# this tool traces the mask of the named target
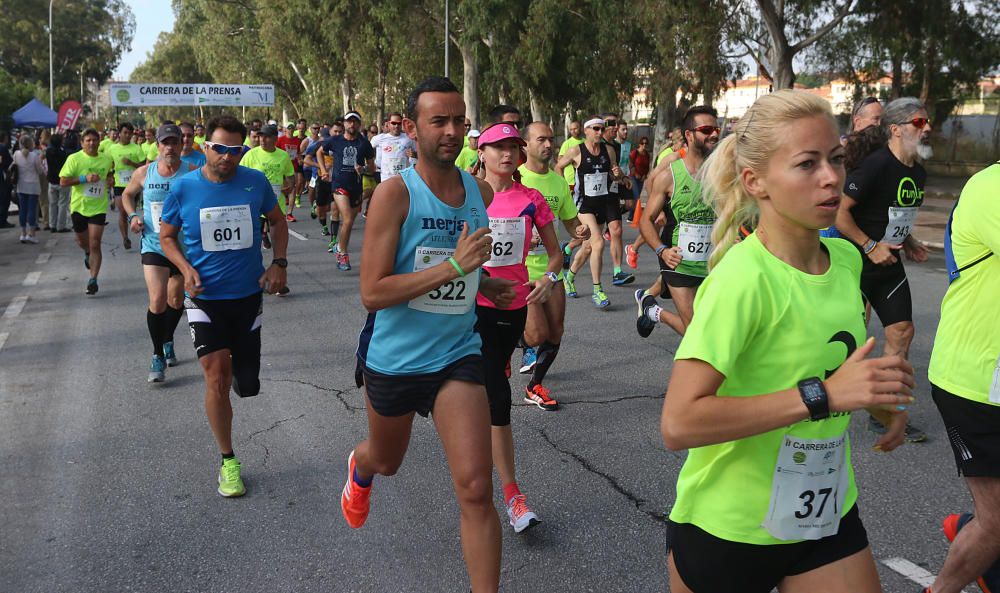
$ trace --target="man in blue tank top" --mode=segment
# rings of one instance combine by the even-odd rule
[[[398,469],[407,450],[414,414],[432,414],[451,470],[461,514],[462,546],[472,589],[477,592],[497,592],[499,583],[501,534],[496,511],[492,503],[491,448],[488,407],[475,311],[477,291],[504,309],[514,298],[513,282],[481,275],[481,265],[490,259],[491,240],[486,209],[494,196],[490,186],[454,166],[463,145],[465,104],[454,84],[446,78],[432,77],[419,84],[408,96],[404,127],[417,146],[417,164],[377,186],[368,211],[360,285],[362,302],[370,313],[359,340],[357,379],[365,387],[369,436],[349,454],[347,479],[340,506],[350,527],[360,528],[367,518],[374,475],[392,476]]]
[[[149,306],[147,312],[147,325],[153,345],[153,354],[147,381],[152,383],[165,381],[165,368],[177,364],[172,337],[183,311],[184,284],[180,270],[164,256],[159,240],[160,220],[164,200],[170,189],[171,182],[195,168],[182,160],[181,154],[183,147],[181,127],[173,124],[164,124],[157,129],[156,138],[159,156],[156,160],[135,170],[123,192],[123,210],[127,217],[131,232],[141,236],[141,259],[149,297]],[[141,194],[143,198],[142,212],[136,210],[136,200]]]
[[[269,181],[263,173],[238,165],[246,136],[246,127],[232,116],[220,116],[209,121],[207,126],[206,165],[175,180],[165,198],[161,216],[160,240],[164,254],[183,273],[186,296],[185,305],[193,342],[206,382],[205,405],[207,417],[223,459],[218,478],[218,493],[225,497],[242,496],[245,492],[239,460],[235,456],[232,445],[232,410],[229,393],[231,388],[240,397],[255,396],[260,389],[262,289],[276,295],[286,284],[288,228]],[[269,222],[272,234],[273,260],[265,271],[262,260],[260,218],[263,214]],[[185,252],[180,251],[178,235],[182,229]]]

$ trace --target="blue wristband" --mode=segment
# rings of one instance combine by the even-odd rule
[[[81,175],[79,178],[79,183],[82,184],[83,184],[87,183],[87,176],[85,175]]]

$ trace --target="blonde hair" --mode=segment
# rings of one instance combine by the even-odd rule
[[[765,95],[757,99],[748,111],[734,126],[732,133],[722,140],[703,165],[700,172],[703,199],[715,212],[717,217],[712,232],[713,251],[709,259],[710,268],[718,264],[728,250],[740,240],[740,227],[755,228],[760,212],[756,201],[743,186],[741,172],[747,168],[761,175],[767,169],[770,159],[781,144],[788,125],[801,119],[819,116],[833,117],[829,103],[816,95],[803,91],[786,89]]]
[[[29,133],[22,133],[19,142],[22,152],[26,156],[35,148],[35,144],[33,139]]]

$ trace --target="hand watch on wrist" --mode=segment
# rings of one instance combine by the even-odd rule
[[[275,258],[271,261],[272,265],[276,265],[282,268],[287,268],[288,263],[287,259],[283,258]]]
[[[812,420],[821,420],[829,417],[830,415],[828,396],[827,392],[821,380],[817,377],[813,377],[798,382],[798,388],[802,401],[806,406]]]
[[[544,274],[545,278],[546,277],[554,284],[559,282],[559,278],[557,274],[553,272],[549,271]]]

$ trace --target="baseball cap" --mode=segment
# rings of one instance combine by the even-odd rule
[[[158,143],[168,138],[181,138],[181,131],[178,125],[172,124],[165,124],[158,127],[155,137]]]
[[[360,122],[362,119],[360,115],[357,112],[353,111],[349,111],[343,116],[343,120],[346,121],[350,119],[355,119]]]
[[[260,135],[266,136],[277,137],[278,131],[276,125],[270,124],[263,126],[259,132]]]
[[[472,129],[468,132],[467,136],[471,138],[477,138],[481,136],[480,130],[476,129]]]
[[[504,123],[499,123],[491,126],[480,134],[478,142],[478,147],[483,147],[487,145],[509,139],[515,139],[520,146],[525,146],[526,142],[521,138],[516,127],[512,125]]]

